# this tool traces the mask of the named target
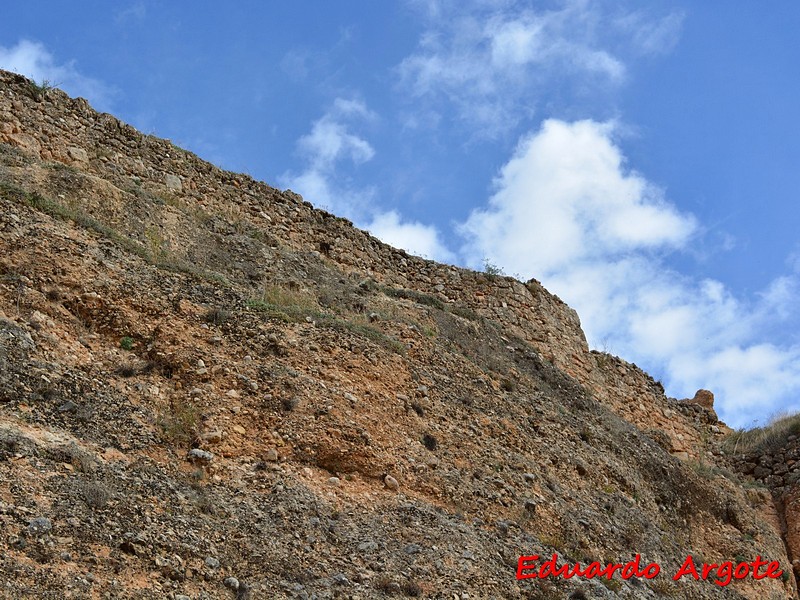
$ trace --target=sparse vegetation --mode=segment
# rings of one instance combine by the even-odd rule
[[[800,413],[793,414],[779,414],[772,418],[766,425],[749,429],[740,429],[729,435],[724,441],[724,449],[733,454],[747,454],[765,451],[773,451],[782,447],[787,443],[789,436],[800,435]]]
[[[608,579],[603,577],[598,580],[608,589],[615,592],[619,592],[622,588],[622,583],[617,579]]]
[[[288,396],[281,399],[281,404],[284,410],[288,412],[292,411],[297,407],[299,403],[299,399],[295,396]]]
[[[253,309],[266,314],[271,318],[275,318],[287,322],[302,322],[308,317],[324,317],[315,297],[305,291],[287,286],[283,286],[272,284],[264,284],[260,296],[250,300],[247,305]]]
[[[126,336],[120,339],[120,347],[127,351],[131,351],[134,345],[134,341],[132,337]]]
[[[449,312],[457,316],[467,319],[471,321],[479,322],[482,318],[474,311],[466,307],[460,305],[456,305],[449,308]]]
[[[207,323],[220,326],[230,319],[230,313],[224,309],[218,307],[214,307],[207,310],[203,316],[203,320]]]
[[[504,276],[505,274],[502,268],[492,262],[488,258],[483,260],[484,272],[491,277]]]
[[[165,440],[174,444],[187,445],[197,436],[199,421],[199,413],[196,407],[190,402],[172,399],[170,402],[169,409],[161,413],[158,422]]]
[[[29,81],[28,87],[30,94],[33,99],[38,101],[44,98],[50,90],[54,89],[58,86],[46,78],[41,80],[42,81],[37,82],[33,80]]]
[[[420,585],[416,582],[412,580],[408,580],[401,585],[401,590],[405,596],[410,597],[422,597],[422,589]]]
[[[420,304],[443,310],[445,309],[445,304],[438,298],[434,296],[413,290],[401,288],[381,287],[379,289],[386,295],[390,297],[397,298],[408,299]]]
[[[92,481],[84,484],[81,491],[83,499],[90,508],[101,508],[105,507],[111,498],[111,494],[107,487],[103,483],[96,481]]]
[[[0,194],[8,199],[28,206],[62,220],[69,220],[110,240],[125,250],[138,256],[148,262],[166,270],[185,273],[226,286],[228,282],[224,277],[216,273],[200,269],[192,264],[170,255],[163,247],[163,242],[156,234],[148,238],[149,248],[119,233],[78,208],[69,207],[35,192],[29,194],[17,186],[4,182],[0,182]]]
[[[374,588],[388,595],[392,595],[400,593],[402,591],[399,584],[395,582],[389,577],[385,575],[381,575],[374,580]]]
[[[429,434],[425,434],[422,439],[422,443],[428,450],[433,451],[437,449],[438,445],[438,441],[435,436]]]
[[[115,371],[116,374],[124,378],[129,378],[134,376],[139,372],[137,368],[133,365],[129,364],[123,364],[118,367]]]
[[[677,594],[677,590],[674,584],[668,579],[658,577],[650,581],[649,586],[651,590],[660,596],[665,597],[671,597]]]

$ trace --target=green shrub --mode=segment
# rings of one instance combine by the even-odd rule
[[[165,411],[160,414],[158,422],[162,430],[163,437],[168,441],[177,444],[188,444],[194,440],[197,435],[200,417],[197,408],[192,404],[188,402],[173,401],[170,402],[169,410]]]

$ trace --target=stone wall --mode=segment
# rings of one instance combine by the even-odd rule
[[[136,188],[178,200],[206,213],[232,215],[291,249],[315,253],[337,263],[342,270],[373,278],[380,283],[411,289],[438,297],[444,302],[456,302],[502,324],[510,332],[529,342],[543,357],[585,385],[600,400],[643,429],[661,430],[669,437],[668,449],[683,458],[697,458],[704,452],[710,424],[698,424],[664,396],[663,388],[638,367],[605,354],[590,352],[576,312],[534,280],[523,283],[507,277],[484,274],[415,257],[387,245],[353,226],[351,222],[315,208],[292,191],[280,191],[245,175],[226,172],[163,139],[145,135],[108,114],[97,114],[83,98],[72,99],[59,90],[37,91],[26,78],[0,70],[0,142],[14,146],[39,159],[66,164],[123,190]]]
[[[780,520],[781,531],[796,576],[800,575],[800,436],[789,435],[785,442],[779,441],[757,450],[737,453],[737,448],[733,449],[732,463],[735,469],[747,479],[768,489],[772,495]]]

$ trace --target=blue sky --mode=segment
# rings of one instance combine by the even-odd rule
[[[800,409],[800,319],[796,311],[800,280],[800,174],[800,40],[800,4],[784,0],[766,4],[739,0],[563,1],[449,0],[272,2],[32,1],[4,5],[0,29],[0,66],[51,82],[149,133],[168,138],[216,164],[300,193],[313,204],[349,218],[390,243],[437,260],[481,269],[485,260],[525,279],[534,277],[578,310],[591,345],[635,362],[665,383],[669,394],[684,398],[703,386],[715,392],[720,415],[733,426],[748,426],[780,411]]]

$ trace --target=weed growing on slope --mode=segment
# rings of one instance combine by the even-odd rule
[[[735,454],[751,454],[763,451],[774,451],[784,446],[788,441],[789,436],[800,435],[800,413],[780,414],[773,417],[768,424],[748,430],[740,429],[726,437],[724,444],[725,450]]]

